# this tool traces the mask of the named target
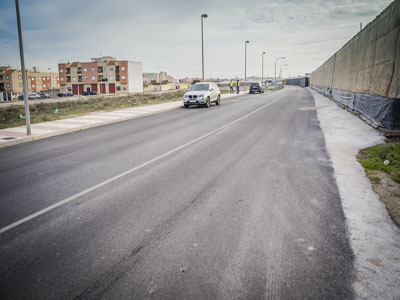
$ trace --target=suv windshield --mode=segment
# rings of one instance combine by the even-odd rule
[[[258,88],[259,84],[260,83],[252,83],[251,86],[257,86]]]
[[[191,91],[208,91],[209,89],[209,84],[196,84],[192,86],[190,90]]]

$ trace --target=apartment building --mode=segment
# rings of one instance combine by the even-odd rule
[[[143,91],[142,63],[138,62],[123,60],[118,60],[114,57],[108,56],[104,56],[96,58],[91,58],[91,62],[58,63],[60,83],[60,88],[61,92],[69,92],[75,95],[81,94],[85,91],[93,91],[99,94],[123,94]]]
[[[59,81],[59,77],[57,73],[45,72],[41,72],[35,67],[26,70],[27,84],[27,89],[28,93],[37,92],[37,93],[50,91],[53,89],[60,89]],[[12,93],[15,95],[20,95],[23,93],[22,74],[21,70],[14,69],[9,66],[0,66],[0,91],[3,91]]]

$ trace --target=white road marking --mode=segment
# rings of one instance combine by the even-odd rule
[[[144,163],[132,168],[113,177],[78,193],[58,202],[43,209],[26,217],[8,225],[0,229],[0,234],[1,234],[48,212],[54,209],[72,201],[95,190],[104,186],[119,179],[136,171],[146,166],[163,158],[183,149],[216,133],[239,122],[240,121],[252,115],[273,103],[279,99],[282,94],[270,102],[263,105],[257,109],[239,118],[203,135],[185,144],[173,149]]]

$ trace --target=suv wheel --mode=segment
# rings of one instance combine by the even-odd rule
[[[189,105],[188,104],[184,104],[184,108],[189,108]]]
[[[219,94],[216,102],[216,105],[220,105],[220,96]]]
[[[210,107],[210,97],[207,97],[205,107],[208,108]]]

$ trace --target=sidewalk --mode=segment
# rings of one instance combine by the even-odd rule
[[[134,107],[107,112],[99,112],[81,116],[53,121],[39,123],[31,125],[31,135],[26,135],[26,126],[21,126],[0,130],[0,148],[32,141],[76,131],[118,122],[126,120],[140,117],[175,109],[183,106],[182,101],[173,101],[164,103],[151,105]],[[221,100],[245,94],[242,91],[239,95],[235,94],[221,94]]]

